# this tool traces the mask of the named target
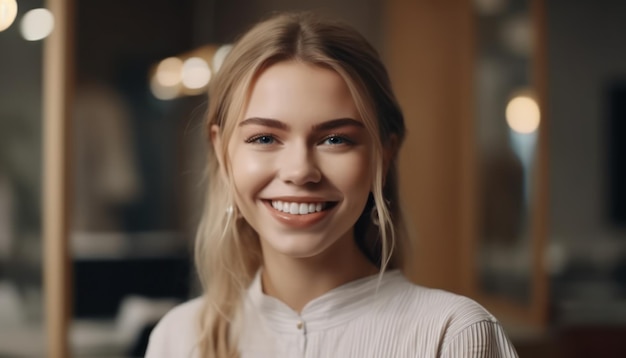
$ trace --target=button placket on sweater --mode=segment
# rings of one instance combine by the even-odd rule
[[[307,330],[306,323],[302,317],[300,316],[298,321],[296,323],[296,329],[298,332],[298,345],[301,353],[304,358],[306,356],[307,340]]]

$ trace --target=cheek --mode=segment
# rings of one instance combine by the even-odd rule
[[[333,184],[337,188],[346,193],[369,193],[373,181],[369,152],[365,151],[361,153],[357,152],[341,158],[335,158],[326,165],[323,171],[325,175]]]
[[[272,166],[263,157],[248,153],[243,150],[234,149],[231,153],[229,157],[232,169],[233,180],[237,191],[240,193],[251,194],[251,193],[261,189],[267,182],[271,176]]]

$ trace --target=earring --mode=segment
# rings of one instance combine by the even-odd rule
[[[242,217],[241,213],[237,210],[237,212],[235,206],[231,204],[226,209],[226,213],[229,219],[233,218],[233,215],[235,219],[241,219]]]
[[[370,217],[372,222],[375,226],[379,226],[380,224],[378,216],[378,212],[376,204],[374,204],[370,212]]]
[[[370,212],[370,217],[372,221],[372,223],[376,226],[380,226],[379,218],[378,217],[378,209],[376,204],[375,201]],[[384,199],[386,205],[388,208],[391,204],[391,201]]]

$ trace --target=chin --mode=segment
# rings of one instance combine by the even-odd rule
[[[268,251],[292,258],[297,259],[303,259],[313,257],[318,255],[325,251],[326,248],[331,245],[323,240],[322,241],[318,235],[310,236],[312,235],[287,235],[281,234],[272,237],[280,237],[280,242],[273,242],[270,240],[261,239],[263,250]]]

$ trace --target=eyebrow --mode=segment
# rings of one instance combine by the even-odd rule
[[[252,117],[246,119],[239,123],[239,127],[242,127],[246,125],[259,125],[279,129],[284,130],[288,130],[289,126],[283,122],[275,119],[256,117]]]
[[[316,131],[322,131],[335,129],[340,127],[351,126],[362,128],[365,128],[363,123],[352,118],[337,118],[313,126],[312,129]],[[264,126],[278,129],[283,130],[289,130],[289,126],[285,123],[275,119],[267,118],[255,117],[251,117],[246,119],[239,123],[240,127],[247,125],[260,125]]]

